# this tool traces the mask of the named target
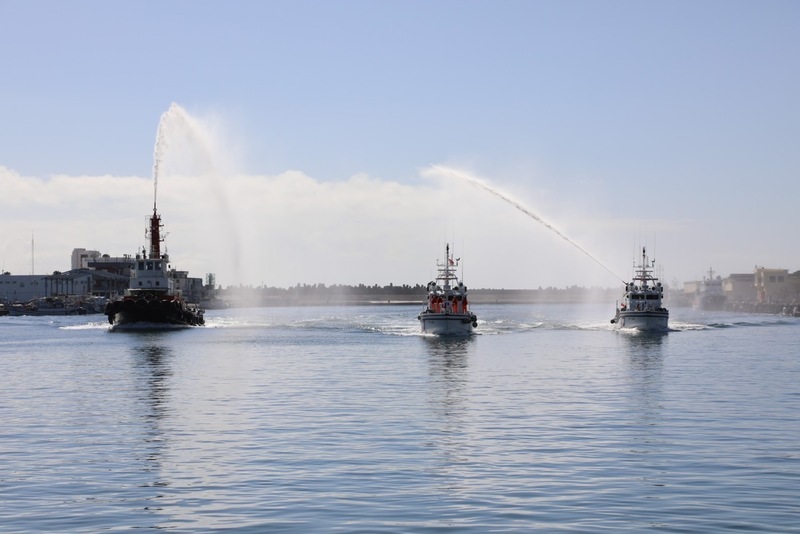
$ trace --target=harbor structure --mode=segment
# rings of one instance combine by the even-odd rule
[[[74,248],[71,257],[71,270],[84,269],[89,267],[89,263],[91,260],[101,257],[101,252],[94,250],[89,250],[82,248]]]
[[[785,303],[797,298],[796,291],[790,282],[789,273],[787,269],[782,269],[768,268],[756,266],[754,276],[755,287],[757,295],[757,302],[762,304]]]
[[[755,273],[734,273],[723,279],[723,289],[728,303],[735,302],[744,302],[748,303],[755,302],[757,294],[755,284]]]
[[[90,296],[111,299],[123,294],[130,286],[130,273],[135,261],[134,257],[127,255],[116,257],[76,247],[71,254],[70,263],[74,268],[68,271],[44,274],[15,275],[8,272],[0,272],[0,301],[8,304],[29,302],[38,299],[57,297],[68,297],[88,300]],[[201,278],[190,277],[187,271],[179,271],[172,269],[170,274],[179,290],[186,296],[197,301],[204,299],[206,291]]]

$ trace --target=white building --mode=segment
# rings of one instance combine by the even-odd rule
[[[90,259],[96,259],[102,256],[99,251],[89,250],[82,248],[74,248],[71,257],[71,270],[88,268]]]

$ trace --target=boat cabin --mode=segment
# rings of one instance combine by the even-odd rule
[[[172,279],[169,275],[169,260],[168,255],[164,255],[159,258],[147,258],[145,254],[137,255],[131,274],[131,282],[130,287],[131,291],[148,291],[171,292],[173,289]]]

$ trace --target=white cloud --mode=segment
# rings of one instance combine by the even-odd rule
[[[162,118],[160,129],[164,145],[158,149],[158,208],[167,233],[166,245],[174,266],[197,277],[214,272],[219,283],[288,286],[298,283],[352,284],[425,283],[435,274],[435,261],[443,256],[444,241],[450,241],[463,264],[465,282],[472,287],[535,288],[541,286],[614,286],[630,276],[637,245],[646,244],[655,252],[667,281],[697,279],[711,266],[722,274],[750,271],[754,263],[793,269],[791,252],[761,239],[766,235],[753,218],[737,217],[726,223],[709,224],[708,220],[671,219],[668,197],[650,186],[644,195],[613,195],[601,180],[587,180],[595,185],[566,191],[540,170],[522,186],[517,178],[508,189],[485,178],[467,179],[455,167],[429,166],[418,170],[422,179],[407,183],[360,173],[345,180],[329,180],[292,169],[273,176],[242,172],[234,139],[218,118],[198,119],[174,105]],[[35,236],[35,266],[37,274],[68,269],[72,248],[83,247],[114,255],[133,254],[145,244],[145,226],[153,204],[154,178],[131,176],[25,176],[0,166],[0,251],[3,268],[20,275],[31,272],[31,236]],[[646,212],[650,220],[638,220]]]
[[[339,182],[321,181],[295,170],[275,176],[202,174],[198,176],[162,175],[158,190],[158,206],[167,234],[166,244],[174,266],[199,277],[214,271],[219,283],[287,286],[299,283],[353,284],[424,283],[434,274],[435,259],[442,257],[445,240],[452,242],[457,255],[463,258],[466,281],[474,287],[530,287],[587,283],[586,271],[594,269],[586,258],[525,216],[476,188],[447,177],[429,175],[422,184],[408,185],[359,174]],[[30,271],[30,235],[35,232],[37,273],[68,269],[72,248],[83,247],[114,255],[131,254],[145,244],[144,231],[152,203],[152,179],[136,177],[54,177],[50,179],[22,177],[4,168],[1,175],[7,189],[18,195],[20,206],[4,197],[3,214],[5,268],[19,274]],[[594,283],[610,282],[601,272]]]

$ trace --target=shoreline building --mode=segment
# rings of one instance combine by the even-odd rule
[[[129,255],[114,257],[99,252],[76,247],[71,254],[70,262],[72,269],[65,272],[56,271],[49,275],[13,275],[8,272],[0,272],[0,301],[8,304],[29,302],[37,299],[56,297],[75,297],[80,298],[99,297],[109,299],[122,295],[130,287],[130,274],[136,259]],[[181,290],[189,299],[198,302],[203,299],[205,292],[202,278],[190,278],[187,271],[179,271],[172,269],[169,273],[176,283],[176,288]]]
[[[727,297],[727,302],[732,304],[735,303],[747,303],[745,304],[755,303],[757,298],[757,293],[755,285],[755,273],[739,273],[737,274],[731,274],[723,280],[723,289]]]
[[[756,266],[754,275],[755,279],[755,287],[757,295],[757,302],[764,304],[773,304],[788,303],[797,298],[797,294],[791,284],[788,269],[775,269]]]

